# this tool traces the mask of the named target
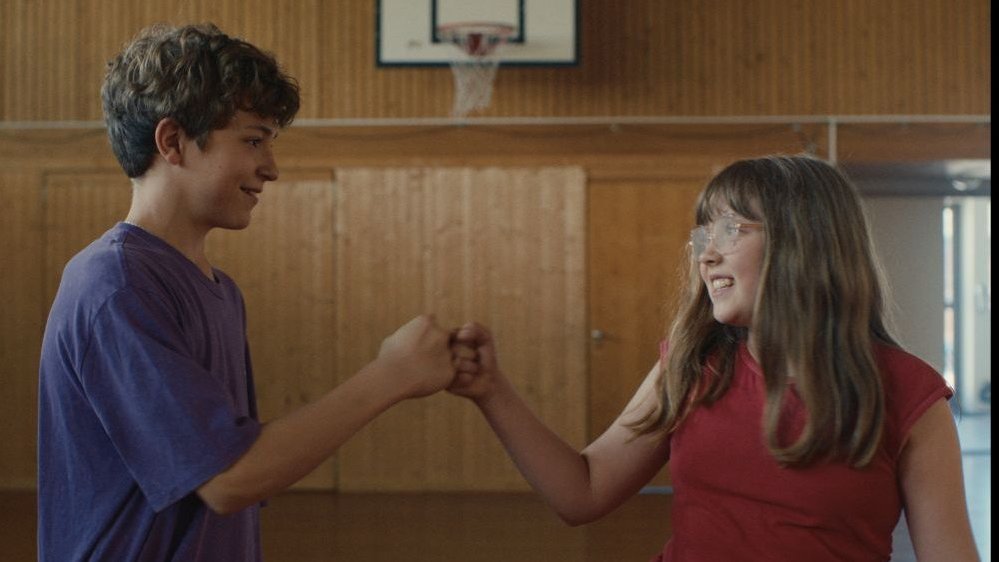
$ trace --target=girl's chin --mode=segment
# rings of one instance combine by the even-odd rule
[[[749,326],[751,322],[744,318],[740,318],[739,316],[723,312],[725,311],[722,311],[714,313],[714,319],[720,323],[731,327],[744,328]]]

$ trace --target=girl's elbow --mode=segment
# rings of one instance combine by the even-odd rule
[[[561,516],[562,521],[566,524],[571,527],[578,527],[589,523],[593,520],[586,518],[573,517]]]
[[[598,513],[582,509],[565,509],[563,510],[556,510],[558,517],[566,524],[571,527],[577,527],[588,524],[600,518],[600,513]]]

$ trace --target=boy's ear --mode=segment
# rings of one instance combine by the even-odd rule
[[[167,116],[159,121],[154,132],[154,139],[158,153],[170,164],[179,164],[182,160],[182,145],[185,135],[183,129],[177,121]]]

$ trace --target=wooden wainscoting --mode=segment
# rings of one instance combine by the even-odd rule
[[[671,532],[670,515],[672,496],[639,494],[596,523],[574,528],[563,524],[537,496],[522,493],[366,494],[303,491],[288,492],[271,499],[260,517],[265,562],[524,562],[646,562],[662,549]],[[0,559],[12,562],[36,561],[36,499],[33,491],[0,491]]]
[[[337,171],[337,255],[341,267],[337,273],[337,371],[340,377],[349,376],[376,355],[381,339],[416,314],[434,312],[442,326],[456,326],[473,319],[493,329],[504,370],[540,417],[574,446],[585,444],[586,403],[584,239],[585,179],[580,168],[453,168],[343,169]],[[339,481],[342,490],[521,490],[527,487],[477,410],[465,400],[444,394],[400,404],[373,422],[340,450]]]

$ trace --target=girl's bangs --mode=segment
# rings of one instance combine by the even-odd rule
[[[741,174],[732,166],[715,177],[707,186],[698,202],[695,214],[695,218],[698,225],[709,224],[722,215],[724,209],[730,209],[744,218],[758,221],[763,220],[758,211],[760,200],[760,194],[756,181],[747,174]]]

